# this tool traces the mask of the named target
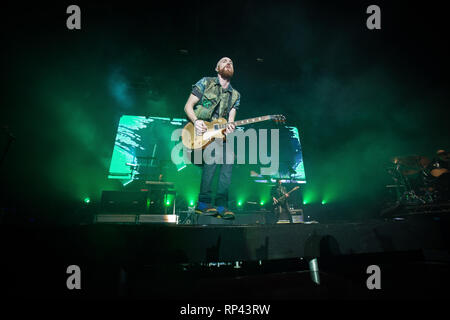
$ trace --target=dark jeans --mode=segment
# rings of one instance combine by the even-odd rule
[[[217,167],[220,166],[219,179],[216,193],[215,206],[221,206],[228,207],[228,191],[231,181],[232,172],[233,164],[226,164],[226,143],[223,143],[222,146],[223,164],[216,164],[218,163],[208,164],[204,163],[202,166],[202,173],[200,191],[199,198],[199,202],[203,202],[205,203],[212,204],[212,183]],[[234,159],[234,153],[231,151],[228,155],[229,159]],[[210,155],[215,156],[214,150]],[[212,142],[215,143],[219,143],[220,146],[220,142]]]
[[[279,220],[289,220],[292,224],[292,218],[287,202],[282,202],[274,208],[274,211],[277,218],[277,222]]]

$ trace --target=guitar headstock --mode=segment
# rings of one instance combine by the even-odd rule
[[[286,120],[286,118],[282,115],[271,115],[270,118],[277,123],[284,123]]]

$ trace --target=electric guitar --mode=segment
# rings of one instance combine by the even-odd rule
[[[182,142],[185,147],[189,149],[197,149],[201,148],[203,149],[217,138],[225,139],[225,132],[227,123],[226,119],[222,118],[218,118],[210,122],[204,120],[204,122],[208,129],[205,133],[197,132],[194,125],[191,121],[183,128],[182,133]],[[257,117],[238,121],[234,121],[235,126],[239,126],[246,125],[269,120],[272,120],[278,123],[286,121],[284,115],[267,115],[265,116]]]
[[[282,200],[286,199],[287,195],[288,195],[298,189],[299,189],[299,186],[297,186],[295,187],[286,194],[283,195],[277,199],[276,199],[277,201],[277,205],[280,201],[284,201]]]

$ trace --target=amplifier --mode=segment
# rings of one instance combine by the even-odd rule
[[[292,222],[295,223],[302,223],[304,222],[303,215],[301,214],[299,215],[291,215],[292,219]]]
[[[147,202],[148,194],[147,192],[133,191],[103,191],[101,199],[101,213],[116,214],[145,214],[147,210]]]
[[[304,223],[303,209],[291,209],[292,216],[291,214],[292,222],[295,223]]]

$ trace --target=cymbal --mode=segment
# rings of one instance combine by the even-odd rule
[[[430,162],[430,161],[427,157],[414,155],[411,155],[407,156],[398,156],[391,158],[391,162],[395,164],[401,164],[401,165],[413,168],[422,168],[427,166]]]
[[[404,175],[411,175],[415,174],[419,172],[419,170],[403,170],[400,172]]]

